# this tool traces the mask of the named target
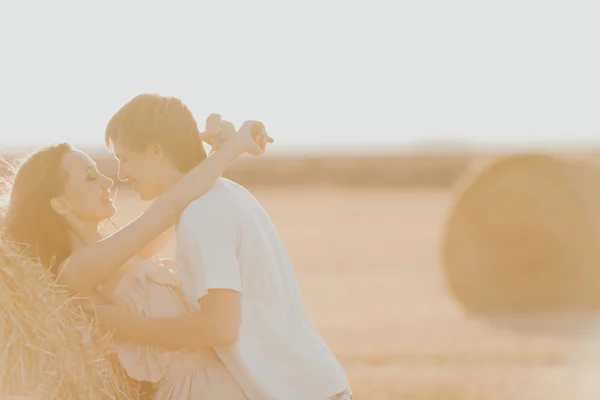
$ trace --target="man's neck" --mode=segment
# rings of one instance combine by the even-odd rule
[[[160,179],[161,183],[161,190],[159,195],[165,192],[181,179],[185,174],[177,169],[175,168],[171,168],[166,170]]]

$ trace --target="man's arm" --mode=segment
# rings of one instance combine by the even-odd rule
[[[240,293],[232,290],[222,289],[210,289],[207,294],[200,299],[201,310],[175,318],[146,318],[139,316],[133,316],[121,305],[96,306],[99,319],[108,327],[113,330],[116,339],[132,341],[144,345],[151,345],[174,349],[185,348],[198,348],[210,346],[229,346],[237,340],[240,316]]]
[[[192,294],[199,302],[201,310],[176,318],[155,318],[149,319],[139,316],[132,316],[122,306],[97,306],[97,312],[100,319],[108,328],[113,329],[116,338],[133,341],[141,344],[177,348],[201,347],[219,345],[228,345],[236,341],[241,319],[241,279],[237,256],[237,233],[233,217],[225,212],[219,205],[208,202],[194,209],[194,213],[180,222],[179,248],[188,265],[192,268],[187,277],[192,282],[184,282],[193,288]]]

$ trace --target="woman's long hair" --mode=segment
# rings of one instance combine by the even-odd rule
[[[2,234],[5,240],[9,240],[22,249],[29,256],[39,259],[44,266],[55,272],[57,267],[68,257],[71,251],[71,246],[66,223],[51,207],[51,200],[62,194],[67,179],[67,175],[63,168],[62,163],[65,154],[71,150],[71,146],[67,142],[44,147],[28,156],[16,171],[11,185],[7,203],[2,218]]]

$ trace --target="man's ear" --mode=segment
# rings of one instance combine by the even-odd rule
[[[150,148],[150,151],[153,156],[154,157],[158,160],[162,160],[166,157],[165,156],[164,150],[162,146],[157,144],[153,144]]]
[[[67,215],[71,213],[71,210],[66,199],[62,196],[58,197],[52,198],[50,203],[51,207],[54,211],[60,215]]]

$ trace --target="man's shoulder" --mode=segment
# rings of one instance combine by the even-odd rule
[[[250,193],[248,190],[241,185],[235,182],[225,178],[220,177],[217,181],[221,188],[225,189],[234,195],[249,195]]]
[[[192,218],[209,213],[218,212],[218,210],[226,210],[236,208],[236,199],[248,193],[242,186],[234,182],[224,178],[218,178],[212,187],[202,196],[190,202],[181,214],[181,220]]]

